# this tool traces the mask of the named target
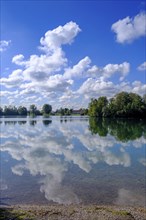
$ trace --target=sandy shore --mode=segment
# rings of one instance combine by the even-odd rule
[[[49,205],[45,206],[33,205],[16,205],[14,206],[4,206],[0,208],[0,220],[146,220],[146,209],[141,207],[126,207],[108,206],[86,205]]]

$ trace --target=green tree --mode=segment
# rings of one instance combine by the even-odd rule
[[[101,97],[99,97],[97,103],[97,107],[98,115],[99,117],[104,116],[106,116],[106,111],[108,102],[107,97],[103,96]]]
[[[116,115],[120,117],[135,117],[140,116],[141,113],[142,115],[145,108],[142,98],[140,95],[133,93],[122,92],[118,94],[117,93],[115,100],[116,111]]]
[[[65,108],[64,111],[65,115],[70,115],[71,114],[69,109],[67,108]]]
[[[42,108],[43,115],[44,114],[50,114],[52,110],[52,106],[48,104],[44,104]]]
[[[88,112],[89,116],[94,117],[98,117],[97,106],[97,99],[91,99],[91,103],[90,101],[88,108],[89,109]]]
[[[128,117],[137,117],[142,118],[146,117],[146,96],[143,97],[143,98],[139,95],[135,93],[121,92],[117,94],[112,98],[108,101],[106,97],[104,96],[97,99],[91,99],[91,101],[89,104],[89,116],[100,117],[113,117],[111,118],[119,117],[123,117],[121,118]]]
[[[30,105],[29,109],[30,115],[35,116],[36,114],[37,108],[35,104],[31,104],[33,105]]]
[[[111,98],[109,101],[108,108],[108,117],[111,117],[109,116],[114,117],[116,116],[116,111],[117,111],[115,103],[115,98]]]
[[[127,111],[127,105],[129,104],[130,100],[129,94],[126,92],[122,92],[120,93],[119,93],[115,96],[115,100],[114,105],[115,105],[116,115],[120,117],[123,116],[125,116]]]
[[[22,116],[26,116],[27,114],[27,108],[23,106],[19,106],[18,109],[18,114]]]
[[[5,106],[4,109],[4,115],[9,116],[14,116],[18,114],[17,108],[15,106],[9,105],[10,106]]]
[[[81,108],[80,111],[80,115],[88,115],[88,109],[87,108],[85,109],[86,108]]]
[[[3,109],[4,108],[0,107],[0,116],[4,115],[3,114]]]
[[[89,108],[88,112],[90,116],[99,117],[103,117],[104,115],[104,118],[107,114],[107,109],[108,101],[106,97],[104,95],[103,97],[99,97],[97,101],[97,99],[91,99],[91,102],[89,104]]]
[[[61,116],[65,115],[65,112],[63,108],[60,108],[59,112],[61,115]]]
[[[144,104],[146,105],[146,94],[144,94],[143,96],[143,100],[142,98]]]

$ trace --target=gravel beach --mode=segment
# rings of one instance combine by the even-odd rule
[[[16,205],[14,206],[6,206],[0,207],[0,220],[146,220],[146,209],[142,207],[126,207],[108,206],[86,205],[49,205],[45,206],[33,205]]]

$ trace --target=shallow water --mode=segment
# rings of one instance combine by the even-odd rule
[[[0,118],[1,134],[1,176],[0,180],[1,192],[1,204],[44,204],[53,203],[68,204],[73,203],[96,204],[100,205],[105,204],[110,204],[134,206],[144,206],[146,201],[145,198],[145,192],[146,184],[145,179],[146,175],[145,171],[146,161],[145,155],[146,137],[146,122],[129,120],[97,120],[86,117],[55,117],[45,118],[40,117],[34,118]]]

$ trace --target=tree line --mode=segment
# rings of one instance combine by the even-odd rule
[[[0,116],[25,116],[29,115],[31,116],[42,115],[46,115],[46,116],[51,114],[54,115],[71,115],[75,114],[84,115],[88,115],[92,117],[110,117],[114,118],[141,117],[141,118],[146,117],[146,94],[142,97],[135,93],[121,92],[117,94],[113,97],[114,98],[109,99],[105,96],[102,96],[97,99],[92,98],[88,106],[88,108],[82,108],[78,110],[75,110],[67,108],[62,108],[58,109],[54,112],[52,112],[52,106],[49,104],[44,104],[40,111],[35,104],[30,105],[29,109],[23,106],[19,106],[19,107],[8,105],[10,106],[5,106],[4,108],[0,107]]]
[[[31,105],[30,106],[28,110],[25,106],[19,106],[18,108],[15,106],[10,105],[8,106],[3,107],[5,108],[0,107],[0,115],[3,116],[25,116],[29,115],[31,116],[44,115],[48,115],[50,114],[52,110],[52,106],[48,104],[45,104],[43,105],[41,110],[37,109],[37,106],[33,104]]]
[[[136,93],[120,92],[112,98],[108,100],[106,96],[99,97],[98,99],[91,99],[91,101],[89,104],[88,112],[89,116],[98,117],[103,117],[126,118],[130,117],[128,118],[142,117],[140,118],[146,117],[146,95],[145,95],[142,97]]]
[[[50,114],[53,115],[67,116],[76,114],[81,115],[87,115],[88,113],[88,109],[82,108],[81,108],[78,110],[71,109],[67,108],[63,108],[57,109],[57,110],[53,112],[52,110],[52,106],[48,104],[44,104],[41,110],[38,109],[36,105],[32,104],[27,110],[27,108],[23,106],[19,106],[18,108],[15,106],[10,105],[3,108],[0,107],[0,116],[28,116],[26,115],[33,116],[38,116],[40,115],[49,116]]]

